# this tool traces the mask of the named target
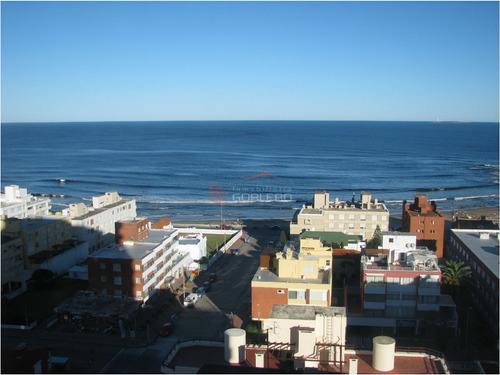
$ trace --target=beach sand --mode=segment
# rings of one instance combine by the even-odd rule
[[[499,222],[499,207],[484,207],[480,208],[463,210],[453,212],[451,211],[440,211],[445,218],[446,222],[446,229],[451,228],[452,218],[453,214],[463,219],[479,219],[484,216],[484,217],[497,223]],[[268,228],[277,225],[287,232],[289,228],[290,219],[254,219],[244,220],[243,224],[247,227],[257,228],[260,227]],[[212,220],[208,221],[177,221],[173,220],[173,225],[178,227],[187,226],[196,226],[205,227],[210,226],[214,228],[221,222]],[[389,229],[394,230],[402,225],[402,215],[391,215],[390,218]],[[236,224],[236,220],[227,220],[223,221],[228,225],[236,228],[240,227]]]

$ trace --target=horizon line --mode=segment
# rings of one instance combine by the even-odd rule
[[[484,121],[446,120],[323,120],[301,119],[279,119],[281,120],[273,119],[274,120],[266,119],[226,119],[224,120],[88,120],[66,121],[1,121],[0,124],[57,124],[68,123],[72,124],[89,123],[122,123],[145,122],[153,123],[154,122],[259,122],[257,121],[266,122],[299,122],[303,121],[314,122],[424,122],[440,124],[453,123],[499,123],[499,120]]]

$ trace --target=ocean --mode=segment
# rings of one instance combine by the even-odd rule
[[[2,123],[1,128],[1,189],[12,184],[28,189],[28,193],[54,195],[52,202],[53,210],[58,211],[75,202],[90,203],[92,196],[115,190],[124,198],[132,198],[137,201],[138,215],[149,217],[152,222],[164,216],[175,220],[220,220],[221,212],[224,219],[292,218],[295,211],[313,198],[314,191],[327,190],[332,201],[337,197],[341,200],[359,199],[362,191],[370,192],[372,197],[384,202],[392,214],[400,214],[403,200],[413,201],[415,194],[428,194],[430,201],[436,201],[439,210],[448,211],[499,205],[499,123],[391,122],[359,121],[167,121],[161,122],[25,123]]]

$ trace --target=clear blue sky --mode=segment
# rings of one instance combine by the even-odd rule
[[[495,2],[222,2],[11,2],[1,1],[1,122],[36,121],[89,121],[278,119],[343,120],[424,120],[499,121],[499,4]]]

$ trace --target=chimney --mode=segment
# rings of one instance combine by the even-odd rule
[[[358,371],[358,357],[357,357],[354,356],[349,358],[349,375],[357,375]]]

